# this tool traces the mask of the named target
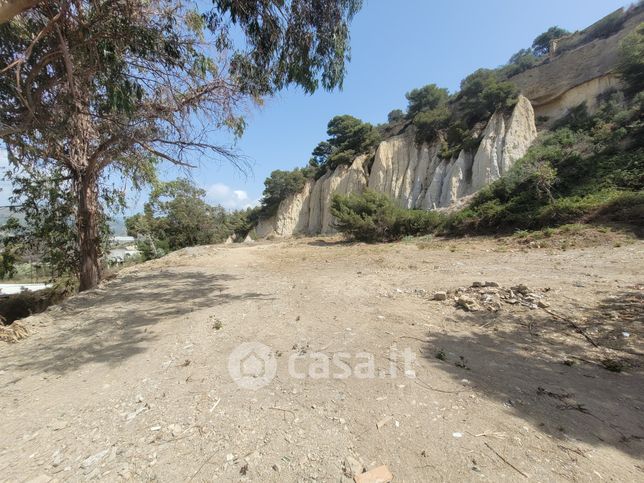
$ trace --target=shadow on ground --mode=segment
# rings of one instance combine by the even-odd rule
[[[453,321],[464,330],[462,334],[430,334],[424,354],[434,367],[446,372],[457,381],[467,378],[476,391],[505,405],[508,410],[568,446],[574,443],[571,438],[595,445],[608,445],[636,457],[644,456],[644,376],[641,352],[631,344],[627,346],[610,344],[615,350],[610,350],[601,344],[608,342],[617,331],[629,330],[629,338],[642,337],[642,315],[641,290],[623,292],[607,298],[580,318],[586,324],[583,328],[600,347],[596,348],[570,325],[555,319],[543,311],[528,311],[518,314],[503,310],[497,313],[457,311]],[[610,372],[601,363],[607,357],[623,360],[625,369],[620,373]],[[601,331],[592,330],[593,325],[602,324]]]
[[[89,363],[100,363],[117,365],[126,359],[149,349],[150,343],[158,337],[152,332],[152,326],[162,320],[175,318],[178,325],[184,323],[183,316],[197,310],[247,299],[266,299],[265,295],[257,293],[230,293],[226,283],[238,278],[226,274],[213,275],[197,272],[176,272],[166,271],[152,274],[129,274],[113,280],[105,288],[79,295],[68,300],[57,309],[51,312],[53,321],[49,324],[60,329],[53,335],[48,334],[36,341],[29,339],[17,346],[13,354],[3,354],[0,358],[0,365],[5,369],[16,371],[41,371],[59,373],[74,371]]]

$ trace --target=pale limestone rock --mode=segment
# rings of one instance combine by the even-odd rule
[[[500,163],[503,152],[503,144],[505,132],[505,122],[501,112],[495,112],[489,121],[483,133],[480,144],[475,156],[472,171],[471,190],[476,191],[500,177]]]
[[[514,162],[522,157],[536,138],[537,134],[534,116],[534,112],[529,100],[520,95],[518,101],[507,123],[500,112],[496,112],[489,121],[483,133],[481,142],[474,158],[472,169],[472,179],[469,194],[477,191],[508,172]]]
[[[274,230],[277,237],[285,237],[304,232],[308,229],[309,200],[313,182],[308,181],[302,191],[291,196],[281,202],[275,217]]]
[[[332,198],[334,194],[338,194],[345,195],[351,193],[361,193],[367,185],[367,176],[365,171],[366,155],[362,155],[357,157],[350,166],[344,165],[337,167],[333,173],[318,180],[320,184],[319,197],[319,206],[316,199],[315,207],[319,207],[319,223],[317,231],[311,232],[311,222],[309,221],[309,232],[328,234],[336,231],[333,225],[334,220],[330,211]],[[309,220],[313,220],[313,213],[312,210],[309,216]],[[313,201],[313,192],[311,198]]]
[[[381,142],[376,151],[373,166],[368,174],[366,168],[368,157],[364,155],[357,157],[351,165],[343,165],[315,181],[308,182],[302,192],[288,198],[281,203],[274,218],[260,221],[255,231],[259,238],[271,235],[284,237],[299,233],[316,234],[334,233],[333,218],[330,211],[332,196],[336,194],[360,193],[366,188],[386,194],[404,208],[425,209],[445,208],[456,205],[483,187],[499,178],[507,172],[515,161],[523,156],[537,135],[532,106],[525,97],[520,96],[510,116],[506,118],[499,111],[492,116],[482,134],[481,142],[475,154],[462,151],[454,158],[446,160],[439,158],[440,142],[418,146],[415,141],[413,129]]]
[[[536,138],[537,134],[534,111],[530,102],[526,97],[520,96],[512,113],[507,126],[500,168],[500,174],[505,175],[515,161],[523,157]]]
[[[465,151],[461,151],[455,160],[451,160],[445,174],[441,192],[440,203],[439,207],[448,207],[462,197],[467,195],[471,188],[467,178],[472,166],[472,156]]]
[[[270,217],[272,218],[258,220],[259,221],[255,228],[255,234],[257,238],[266,238],[275,234],[275,217]]]

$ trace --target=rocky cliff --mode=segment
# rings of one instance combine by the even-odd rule
[[[406,208],[431,209],[447,207],[464,197],[472,194],[507,172],[514,162],[523,156],[537,135],[533,108],[529,100],[521,95],[510,116],[497,112],[489,120],[481,136],[481,142],[476,152],[462,151],[450,160],[438,157],[439,143],[417,145],[411,128],[402,134],[385,140],[379,144],[371,167],[365,155],[357,157],[351,165],[344,165],[314,181],[309,181],[301,192],[287,198],[280,205],[275,216],[260,222],[256,229],[257,237],[277,236],[283,237],[299,234],[326,234],[334,232],[333,218],[330,212],[331,199],[334,194],[360,193],[367,188],[386,194]]]
[[[462,151],[449,160],[439,157],[440,144],[416,144],[412,128],[379,144],[372,162],[365,156],[360,156],[349,166],[341,166],[317,180],[308,182],[302,192],[285,199],[280,205],[275,216],[260,222],[256,229],[258,237],[275,236],[284,237],[296,234],[324,234],[334,232],[333,221],[330,211],[331,198],[335,194],[359,193],[368,188],[386,194],[405,208],[424,209],[445,208],[474,193],[505,174],[516,160],[523,156],[536,137],[535,115],[540,117],[544,128],[584,101],[591,112],[599,95],[620,85],[616,72],[620,41],[644,20],[644,6],[640,5],[626,10],[620,9],[584,30],[562,39],[558,39],[551,56],[538,65],[509,79],[523,93],[511,114],[507,115],[497,112],[488,120],[476,152]],[[608,35],[595,35],[612,18],[617,16],[624,20],[619,30]]]
[[[558,53],[536,66],[509,79],[531,102],[538,117],[557,119],[566,113],[569,109],[585,101],[590,111],[595,108],[597,96],[611,89],[619,87],[620,82],[615,72],[618,63],[620,42],[644,20],[644,5],[627,10],[621,9],[606,17],[590,27],[558,41]],[[597,26],[613,15],[620,15],[626,20],[618,31],[606,37],[599,37],[587,42],[579,41]],[[573,48],[566,49],[568,44],[579,44]]]

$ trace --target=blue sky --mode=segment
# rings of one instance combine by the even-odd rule
[[[291,169],[306,164],[315,145],[326,137],[326,123],[337,114],[350,114],[375,124],[384,122],[389,111],[407,106],[404,95],[410,89],[431,83],[457,91],[461,79],[480,67],[495,67],[506,62],[510,56],[521,48],[530,46],[534,38],[551,26],[558,25],[572,31],[583,28],[616,9],[632,2],[620,0],[542,0],[538,1],[494,0],[365,0],[364,9],[356,16],[351,29],[352,58],[342,91],[322,92],[307,96],[299,89],[290,89],[265,102],[264,107],[249,114],[247,131],[237,145],[238,150],[250,159],[253,171],[246,176],[225,163],[203,162],[192,174],[193,180],[208,190],[208,201],[230,208],[240,208],[254,203],[261,197],[264,179],[275,169]],[[146,195],[132,195],[130,213],[141,207]],[[164,167],[161,173],[162,178],[171,179],[178,175],[171,167]]]
[[[476,0],[366,0],[364,8],[356,17],[351,28],[352,59],[342,91],[320,92],[310,96],[297,89],[290,89],[267,101],[264,108],[249,115],[247,132],[238,143],[239,150],[252,159],[253,173],[246,178],[229,166],[205,165],[194,172],[194,177],[202,186],[211,187],[210,200],[222,202],[229,207],[240,206],[258,200],[263,190],[263,182],[273,169],[291,169],[306,164],[315,145],[326,137],[326,123],[337,114],[350,114],[375,124],[384,122],[389,110],[406,107],[405,92],[432,82],[456,91],[462,78],[480,67],[495,67],[506,62],[510,56],[521,48],[530,46],[534,38],[551,26],[558,25],[572,31],[583,28],[616,9],[630,3],[617,0],[543,0],[539,1],[495,0],[480,1]],[[233,191],[246,193],[240,200]]]

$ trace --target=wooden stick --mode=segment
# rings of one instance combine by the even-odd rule
[[[483,443],[493,452],[504,462],[520,474],[526,478],[529,478],[528,475],[519,469],[507,460],[493,448],[486,442]]]

